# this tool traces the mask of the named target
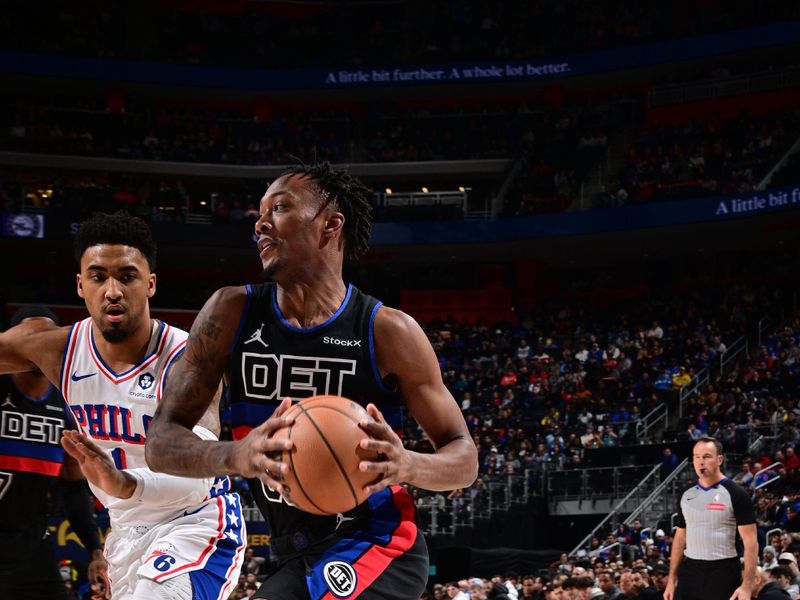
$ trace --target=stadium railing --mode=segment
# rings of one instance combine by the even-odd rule
[[[693,394],[702,386],[708,383],[709,379],[709,372],[707,368],[697,373],[694,378],[687,383],[687,384],[680,388],[678,403],[679,413],[679,418],[683,418],[683,407],[685,400]]]
[[[719,369],[723,375],[727,366],[744,352],[744,353],[748,353],[749,344],[746,336],[743,335],[735,340],[720,356]]]
[[[620,521],[620,516],[629,502],[639,496],[643,496],[644,490],[656,485],[660,481],[661,465],[658,464],[653,466],[649,473],[621,500],[617,504],[607,516],[588,534],[577,544],[569,554],[572,557],[576,556],[579,550],[585,549],[593,537],[610,525],[609,529],[615,529]]]

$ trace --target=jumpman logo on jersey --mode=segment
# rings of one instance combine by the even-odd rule
[[[260,327],[255,331],[253,333],[248,340],[243,343],[246,345],[256,341],[262,344],[266,349],[269,345],[262,339],[262,331],[264,326],[263,322]]]
[[[8,406],[15,407],[10,394],[8,394],[5,398],[4,403],[3,401],[2,406]]]
[[[335,529],[337,529],[344,523],[350,521],[352,521],[356,518],[352,517],[346,517],[341,513],[337,513],[336,516],[336,522]]]

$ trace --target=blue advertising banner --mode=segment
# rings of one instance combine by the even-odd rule
[[[616,208],[596,209],[583,212],[525,216],[487,221],[452,221],[375,223],[371,242],[371,246],[421,244],[466,244],[478,242],[499,242],[604,233],[618,231],[655,228],[706,222],[718,222],[800,208],[800,185],[738,195],[659,202]]]
[[[562,236],[576,236],[704,223],[710,223],[757,216],[783,211],[800,209],[800,184],[763,191],[755,191],[744,194],[668,201],[566,213],[512,217],[494,220],[457,220],[378,222],[373,225],[370,243],[372,247],[388,246],[445,244],[467,244],[541,239]],[[152,227],[157,240],[189,246],[249,247],[253,244],[251,230],[238,225],[219,224],[214,226],[214,235],[197,237],[197,227],[168,224],[160,224]],[[52,239],[66,239],[74,235],[75,223],[54,218],[49,221],[47,238]],[[7,218],[0,212],[0,219]]]
[[[57,77],[81,80],[122,81],[178,86],[191,86],[249,90],[274,90],[416,85],[430,85],[548,80],[574,75],[605,72],[699,58],[794,43],[800,38],[800,21],[788,21],[744,29],[681,39],[603,50],[544,60],[524,61],[499,61],[451,64],[320,69],[248,69],[166,64],[132,61],[0,52],[0,72]]]

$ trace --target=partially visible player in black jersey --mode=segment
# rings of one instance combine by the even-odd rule
[[[93,582],[105,572],[105,566],[96,523],[92,514],[88,490],[78,463],[63,450],[60,443],[62,430],[71,426],[63,397],[39,370],[0,377],[0,511],[0,588],[2,597],[30,600],[58,600],[67,598],[64,582],[56,567],[53,551],[53,544],[48,532],[48,506],[51,494],[60,491],[70,524],[91,556],[89,576]],[[11,327],[29,319],[56,324],[57,318],[48,308],[32,306],[19,309],[11,318]]]
[[[255,597],[290,599],[352,598],[391,600],[417,599],[425,587],[428,571],[427,548],[414,522],[414,504],[402,483],[439,492],[469,486],[477,476],[477,452],[457,404],[443,383],[435,353],[419,325],[405,313],[388,308],[342,280],[344,258],[355,258],[367,248],[371,225],[371,211],[366,188],[349,174],[324,164],[289,170],[272,183],[262,199],[256,229],[260,259],[269,284],[221,289],[208,301],[193,325],[184,357],[176,369],[149,430],[146,448],[149,467],[187,477],[235,473],[248,477],[271,529],[271,550],[280,559],[279,568],[260,587]],[[291,400],[318,394],[342,394],[364,405],[372,419],[361,424],[366,433],[362,447],[378,451],[386,460],[361,463],[361,470],[373,472],[380,480],[366,489],[372,494],[365,503],[345,515],[318,517],[304,513],[284,502],[281,479],[290,467],[271,456],[292,443],[272,440],[273,431],[290,423],[284,416]],[[223,374],[229,387],[235,442],[196,442],[190,430],[209,404]],[[404,410],[416,419],[436,449],[432,455],[407,451],[397,434]]]

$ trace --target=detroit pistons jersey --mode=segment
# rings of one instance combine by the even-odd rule
[[[6,532],[34,528],[40,529],[39,539],[44,534],[47,524],[47,495],[60,473],[65,453],[60,444],[61,431],[69,426],[69,419],[61,394],[52,385],[41,398],[28,397],[16,388],[9,377],[2,377],[0,381],[0,531]]]
[[[118,374],[104,361],[95,344],[91,318],[73,324],[65,349],[60,380],[62,393],[71,411],[78,429],[106,451],[119,469],[146,467],[144,449],[145,435],[162,395],[166,379],[170,369],[183,352],[188,334],[161,321],[153,320],[150,341],[144,357],[131,368]],[[123,516],[127,520],[144,523],[157,522],[185,507],[164,507],[163,511],[109,496],[93,485],[92,492],[109,509],[112,519]],[[125,509],[123,514],[116,509]]]
[[[339,309],[322,324],[306,329],[291,325],[282,314],[277,301],[277,285],[269,283],[246,287],[248,296],[231,353],[230,383],[228,392],[234,439],[241,439],[252,429],[267,420],[285,396],[297,399],[326,394],[344,396],[364,406],[371,402],[376,404],[390,425],[396,430],[400,429],[402,418],[400,397],[382,381],[375,360],[374,337],[374,318],[381,303],[350,285]],[[266,488],[260,480],[254,479],[249,482],[255,500],[267,519],[273,538],[304,531],[334,530],[336,517],[315,516],[290,506],[276,493]]]

